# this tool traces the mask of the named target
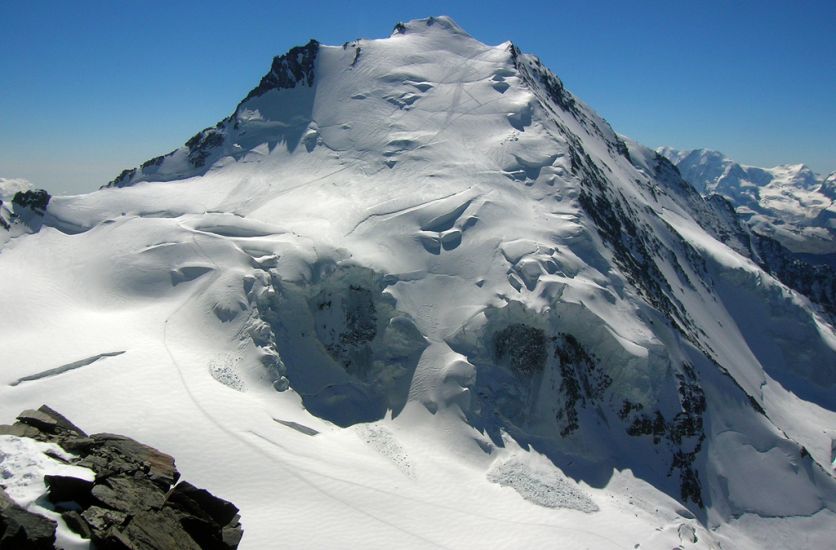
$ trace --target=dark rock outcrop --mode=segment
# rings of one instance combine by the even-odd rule
[[[546,349],[546,340],[544,330],[518,323],[510,325],[496,334],[494,338],[494,352],[498,359],[507,359],[514,372],[523,375],[530,375],[542,372],[545,366],[547,354]]]
[[[13,218],[13,214],[4,203],[5,202],[0,198],[0,227],[8,231],[11,227],[11,223]]]
[[[131,181],[137,172],[136,168],[124,169],[116,178],[115,178],[109,182],[104,186],[105,188],[116,187],[123,187],[127,183]]]
[[[34,550],[47,549],[52,549],[54,544],[56,527],[55,523],[48,519],[39,515],[31,513],[17,505],[0,486],[0,549],[30,549]]]
[[[789,287],[804,295],[823,309],[831,318],[836,319],[836,269],[827,265],[813,265],[796,256],[773,238],[752,232],[753,242],[754,247],[758,254],[757,261],[762,268]]]
[[[19,415],[15,424],[0,426],[0,433],[24,437],[57,444],[74,456],[70,463],[91,469],[96,476],[93,481],[64,476],[45,476],[49,500],[70,529],[93,542],[99,549],[197,549],[228,550],[237,548],[243,534],[236,506],[184,481],[177,484],[180,476],[173,457],[125,436],[104,433],[88,435],[60,414],[45,405],[36,410],[26,410]],[[20,508],[0,490],[0,548],[53,548],[56,524],[51,520]]]
[[[198,168],[204,166],[206,160],[214,149],[221,146],[224,142],[225,138],[223,133],[217,129],[213,128],[207,128],[194,136],[187,141],[185,145],[189,149],[188,160],[193,166]]]
[[[175,511],[183,527],[189,534],[202,548],[223,549],[236,547],[240,541],[242,533],[240,526],[238,511],[236,507],[230,503],[214,496],[206,490],[197,488],[185,481],[178,484],[168,495],[166,505]]]
[[[320,44],[315,40],[311,39],[305,46],[296,46],[283,55],[274,57],[270,71],[261,80],[258,86],[250,91],[242,103],[254,97],[258,97],[273,89],[293,89],[300,83],[312,88],[314,81],[314,67]]]
[[[97,478],[104,478],[122,475],[135,477],[139,474],[146,479],[165,489],[176,483],[179,478],[179,473],[175,466],[174,458],[153,448],[123,436],[112,434],[93,434],[91,444],[85,457],[80,461],[79,465],[89,467],[97,473]]]
[[[16,211],[21,208],[25,208],[39,214],[44,214],[51,197],[47,191],[40,189],[28,191],[19,191],[13,196],[12,203]]]
[[[81,516],[78,511],[73,510],[62,513],[62,518],[66,525],[74,532],[86,539],[92,539],[92,532],[87,522]]]
[[[559,390],[563,398],[563,407],[557,411],[556,419],[560,426],[560,434],[563,438],[575,432],[580,428],[579,419],[579,408],[590,402],[601,400],[607,387],[612,383],[611,377],[601,369],[596,359],[585,350],[574,336],[570,334],[561,333],[553,339],[555,346],[554,355],[559,361],[559,368],[561,379]]]
[[[44,480],[49,490],[49,498],[59,512],[63,508],[68,507],[72,509],[74,504],[84,507],[89,506],[92,502],[92,490],[94,486],[94,482],[87,480],[68,476],[52,475],[45,475]]]

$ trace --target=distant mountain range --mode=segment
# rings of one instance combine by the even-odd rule
[[[771,168],[765,168],[743,165],[716,151],[706,149],[678,150],[668,147],[661,147],[656,150],[676,165],[683,177],[705,196],[716,193],[729,199],[737,212],[757,233],[774,238],[792,252],[815,256],[836,254],[836,171],[821,177],[802,164],[782,165]],[[806,256],[809,260],[816,261],[815,257]]]

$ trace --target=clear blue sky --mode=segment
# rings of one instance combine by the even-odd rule
[[[87,191],[105,183],[121,170],[178,147],[195,132],[227,116],[267,70],[272,57],[312,38],[331,45],[360,37],[387,37],[395,22],[432,15],[449,14],[473,36],[491,45],[510,40],[541,59],[563,79],[567,87],[611,122],[616,130],[649,146],[708,147],[723,151],[742,162],[761,166],[803,161],[819,172],[836,171],[836,0],[785,2],[728,0],[680,1],[469,1],[449,2],[245,1],[146,2],[121,0],[71,1],[0,1],[0,177],[23,177],[56,193]]]

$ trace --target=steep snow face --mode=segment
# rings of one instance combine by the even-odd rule
[[[106,189],[87,195],[52,199],[37,233],[13,238],[0,249],[0,290],[4,303],[0,411],[7,417],[41,399],[93,428],[132,434],[177,457],[183,473],[241,506],[245,547],[274,545],[277,521],[288,546],[519,545],[667,548],[680,544],[758,548],[765,534],[786,539],[803,530],[824,546],[836,503],[836,483],[830,473],[836,385],[836,334],[805,299],[763,272],[751,259],[748,239],[725,201],[703,200],[664,156],[621,138],[537,59],[508,43],[493,47],[478,42],[445,16],[399,24],[390,38],[326,46],[313,41],[274,59],[269,72],[228,118],[197,134],[182,148],[125,172]]]
[[[761,168],[742,165],[715,151],[701,149],[682,151],[662,146],[658,151],[677,166],[685,179],[691,183],[704,195],[715,193],[725,196],[733,203],[738,213],[748,220],[753,229],[759,233],[774,238],[793,252],[817,254],[836,254],[836,205],[834,201],[834,174],[821,179],[803,164],[777,166],[773,168]]]

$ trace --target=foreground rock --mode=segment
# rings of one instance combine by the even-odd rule
[[[21,412],[14,425],[0,425],[0,433],[55,443],[76,456],[72,463],[93,470],[95,481],[49,474],[43,478],[48,488],[47,497],[69,528],[102,549],[210,549],[227,550],[237,548],[243,534],[236,506],[184,481],[177,483],[180,476],[173,457],[127,437],[111,434],[87,434],[60,414],[44,405],[38,409]],[[0,488],[0,548],[52,548],[55,540],[56,522],[18,507]]]
[[[0,549],[24,548],[36,550],[53,548],[55,537],[56,526],[54,522],[42,516],[29,512],[16,504],[0,486]]]

